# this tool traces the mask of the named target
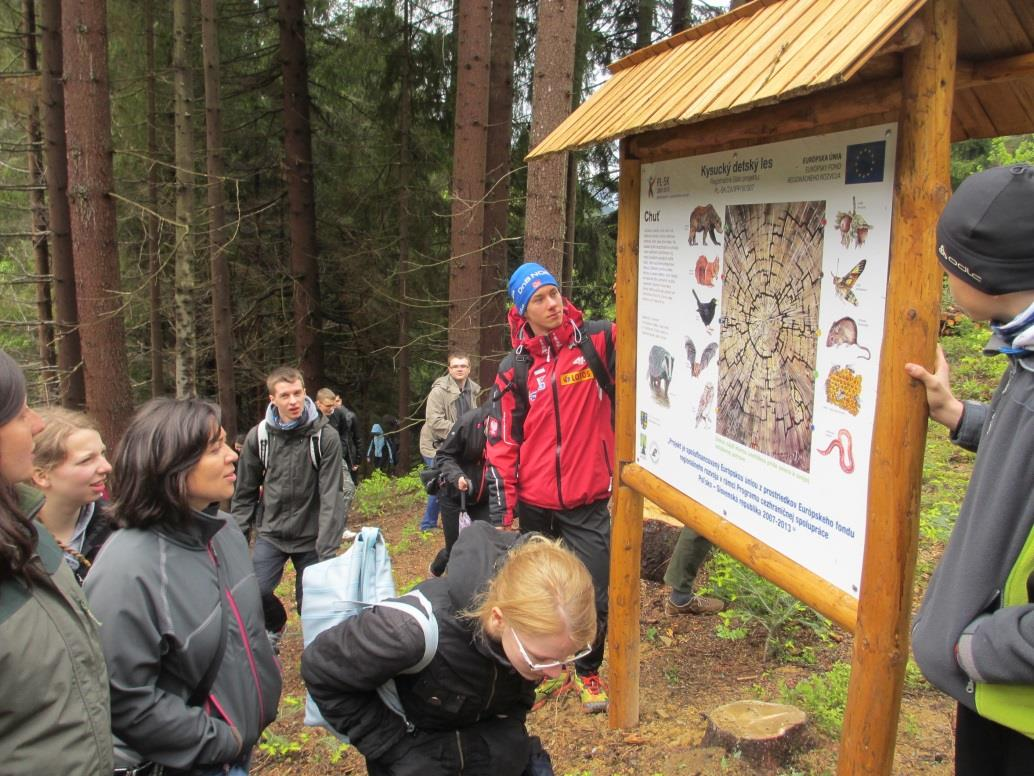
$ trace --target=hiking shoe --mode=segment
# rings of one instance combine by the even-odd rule
[[[532,707],[532,711],[538,710],[551,698],[557,698],[574,688],[571,679],[571,674],[566,670],[554,677],[543,680],[535,689],[535,699]]]
[[[666,597],[664,606],[666,614],[671,615],[712,615],[723,611],[727,606],[727,602],[719,598],[694,595],[683,603],[677,603],[672,596]]]
[[[358,533],[346,528],[342,535],[342,541],[353,541],[358,535]]]
[[[575,688],[579,691],[583,709],[588,713],[595,713],[604,712],[608,710],[609,701],[605,687],[598,673],[593,673],[583,676],[576,673],[574,677]]]

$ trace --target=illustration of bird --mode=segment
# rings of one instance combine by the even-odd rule
[[[705,326],[709,326],[713,320],[716,310],[717,302],[716,298],[712,298],[709,302],[703,303],[697,295],[695,289],[692,291],[697,303],[697,310]]]

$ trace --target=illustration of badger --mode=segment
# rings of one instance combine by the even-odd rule
[[[668,398],[668,390],[673,372],[674,358],[665,348],[657,345],[650,348],[648,366],[648,375],[651,389],[656,397],[661,398],[666,402]]]

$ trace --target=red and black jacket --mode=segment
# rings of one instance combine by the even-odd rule
[[[514,352],[502,362],[496,379],[494,408],[488,423],[486,456],[489,464],[490,508],[493,522],[511,525],[517,501],[544,509],[567,510],[607,498],[611,494],[614,441],[611,400],[601,383],[613,382],[613,356],[617,331],[613,323],[586,325],[580,311],[565,299],[564,321],[560,326],[544,335],[533,335],[525,319],[512,307],[508,315]],[[610,375],[601,382],[595,375],[579,343],[588,336]],[[527,373],[527,398],[519,397],[516,358],[530,358]]]

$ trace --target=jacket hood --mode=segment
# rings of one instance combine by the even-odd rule
[[[371,428],[370,433],[374,435],[380,435],[384,433],[382,427],[378,424],[374,423]]]
[[[545,335],[534,335],[525,317],[520,314],[515,306],[511,307],[508,314],[508,322],[510,326],[511,343],[514,348],[523,348],[533,353],[542,351],[550,346],[555,350],[576,338],[583,324],[583,313],[564,297],[564,318],[560,326]]]
[[[303,412],[297,424],[289,428],[284,428],[281,424],[280,416],[275,404],[271,402],[268,406],[265,418],[265,422],[273,429],[284,432],[296,431],[305,429],[316,421],[323,419],[325,422],[325,417],[316,406],[314,401],[310,397],[306,396],[304,400],[304,405]]]
[[[509,551],[521,541],[522,537],[516,533],[499,531],[486,522],[476,521],[463,531],[453,547],[447,567],[448,573],[444,580],[447,584],[451,604],[457,612],[468,609],[475,605],[480,594],[486,590],[489,583],[502,565]]]

